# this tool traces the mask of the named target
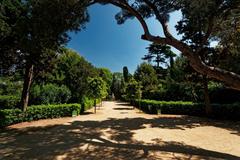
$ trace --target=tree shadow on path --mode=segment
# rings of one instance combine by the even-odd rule
[[[157,118],[153,119],[137,118],[131,118],[117,119],[113,118],[101,121],[76,121],[62,125],[55,125],[43,127],[32,127],[21,129],[16,129],[2,130],[0,133],[0,159],[8,160],[21,159],[50,160],[59,158],[60,159],[87,159],[91,160],[98,159],[110,159],[114,160],[121,159],[127,159],[131,160],[138,159],[178,159],[180,154],[181,159],[235,159],[240,159],[240,157],[229,154],[204,149],[177,142],[168,142],[160,141],[156,144],[149,144],[133,139],[134,131],[141,129],[144,129],[146,124],[161,128],[176,129],[184,129],[184,127],[198,127],[194,124],[200,123],[195,119],[186,119],[182,118]],[[178,156],[174,158],[175,154]]]

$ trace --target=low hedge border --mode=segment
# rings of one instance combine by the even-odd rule
[[[156,114],[160,113],[165,114],[188,115],[193,116],[206,116],[205,111],[205,105],[203,104],[190,102],[176,101],[165,101],[145,100],[133,100],[135,101],[131,101],[131,104],[146,113],[151,114]],[[211,118],[225,119],[240,120],[240,105],[239,103],[236,103],[232,104],[211,104],[212,108],[212,113]]]
[[[46,105],[30,106],[28,107],[26,112],[23,112],[19,109],[8,109],[0,110],[0,126],[1,128],[4,127],[21,122],[37,120],[42,119],[55,118],[64,117],[68,117],[74,115],[72,114],[78,115],[80,114],[81,106],[80,104],[62,104],[58,105]]]

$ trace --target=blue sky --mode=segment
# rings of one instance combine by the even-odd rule
[[[70,33],[71,41],[66,46],[76,51],[86,59],[94,65],[98,67],[104,67],[108,68],[113,72],[117,72],[122,71],[123,66],[127,66],[130,72],[133,73],[138,65],[142,62],[141,58],[147,53],[146,47],[151,43],[141,40],[141,36],[143,31],[140,25],[136,19],[132,20],[129,20],[122,25],[118,25],[114,18],[115,14],[120,10],[116,7],[109,5],[105,6],[97,5],[93,5],[89,10],[90,18],[90,22],[86,25],[86,29],[80,32],[76,33]],[[146,21],[148,22],[151,33],[155,34],[162,35],[161,27],[154,19],[150,19]],[[181,18],[181,13],[175,13],[171,16],[170,23],[170,29],[173,34],[176,35],[175,26],[177,21]]]

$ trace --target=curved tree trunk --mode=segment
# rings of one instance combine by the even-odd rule
[[[240,75],[236,74],[237,73],[230,72],[220,68],[214,67],[209,66],[204,63],[199,56],[199,52],[194,52],[188,45],[177,39],[173,37],[169,30],[169,28],[167,22],[164,17],[162,17],[158,10],[157,6],[150,1],[148,0],[143,0],[148,7],[153,11],[156,17],[156,18],[160,23],[164,33],[165,37],[155,36],[151,35],[147,24],[144,18],[135,8],[130,5],[128,1],[122,0],[90,0],[89,6],[94,4],[97,3],[108,4],[106,3],[111,4],[129,12],[130,13],[139,21],[143,29],[144,33],[141,39],[156,43],[157,44],[164,44],[169,45],[176,48],[177,49],[182,52],[183,55],[189,60],[190,64],[194,70],[203,75],[207,75],[210,79],[211,78],[221,81],[231,88],[240,91]],[[207,35],[207,36],[203,38],[206,40],[210,37],[212,25],[211,20],[209,28],[209,31]]]
[[[186,44],[182,42],[175,39],[168,38],[152,37],[151,36],[149,37],[143,36],[142,38],[145,40],[149,40],[156,43],[161,44],[167,44],[172,46],[181,51],[184,56],[188,59],[192,68],[199,73],[203,75],[207,75],[210,78],[214,78],[212,79],[218,80],[224,83],[230,88],[240,91],[240,75],[236,74],[237,73],[232,72],[216,67],[212,67],[205,64],[201,59],[198,53],[193,52]]]
[[[26,111],[28,105],[29,97],[30,87],[32,83],[33,73],[34,66],[32,64],[28,64],[26,67],[24,79],[23,90],[22,89],[21,105],[21,109],[24,111]]]

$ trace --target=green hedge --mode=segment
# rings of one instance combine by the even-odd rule
[[[155,114],[159,113],[166,114],[173,114],[190,115],[199,115],[203,114],[204,109],[202,105],[198,104],[195,104],[191,102],[175,101],[164,101],[146,100],[134,100],[136,101],[132,101],[132,105],[136,106],[136,107],[145,112],[151,114]]]
[[[133,105],[146,113],[153,114],[161,113],[164,114],[189,115],[194,116],[206,116],[205,113],[205,108],[204,104],[194,103],[190,102],[174,101],[165,101],[145,100],[135,100],[131,102],[132,104]],[[234,104],[211,104],[212,108],[213,111],[211,116],[215,118],[226,119],[240,119],[240,104],[236,103]]]
[[[21,122],[28,121],[43,119],[54,118],[65,117],[72,116],[74,112],[74,114],[79,115],[81,108],[80,104],[62,104],[58,105],[44,105],[32,106],[28,107],[26,112],[23,112],[19,109],[10,109],[0,110],[0,127],[4,127],[9,125]]]
[[[0,109],[12,109],[17,107],[20,101],[20,98],[16,96],[6,95],[0,95]]]
[[[239,120],[240,120],[240,104],[238,103],[234,103],[232,104],[212,104],[213,111],[213,115],[212,116],[216,118],[226,119]]]
[[[80,113],[82,114],[83,112],[92,108],[93,106],[94,108],[94,99],[89,98],[85,97],[84,97],[81,104],[81,109]],[[97,99],[97,104],[99,104],[101,100],[99,99]]]

